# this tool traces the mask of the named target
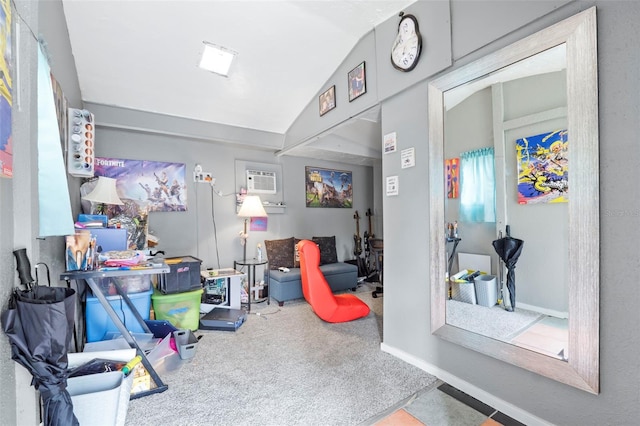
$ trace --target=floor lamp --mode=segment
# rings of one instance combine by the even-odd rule
[[[240,233],[241,243],[243,246],[243,261],[246,262],[247,255],[246,257],[248,232],[248,228],[247,226],[250,218],[255,217],[268,217],[259,196],[253,195],[246,195],[238,213],[238,217],[244,217],[244,230]]]

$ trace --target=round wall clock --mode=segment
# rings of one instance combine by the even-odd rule
[[[391,61],[393,66],[398,70],[406,72],[413,70],[417,64],[420,57],[422,45],[422,37],[419,31],[419,27],[417,19],[412,15],[407,15],[401,14],[401,19],[398,28],[398,33],[394,41],[391,51]]]

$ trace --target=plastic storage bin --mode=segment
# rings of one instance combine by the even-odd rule
[[[94,342],[103,340],[108,332],[120,332],[96,297],[92,295],[87,295],[85,314],[86,326],[87,342]],[[129,331],[136,333],[144,333],[143,329],[126,303],[120,296],[108,296],[106,297],[118,316],[123,322]],[[127,295],[143,319],[148,321],[150,312],[152,289],[145,292],[135,293]]]
[[[196,345],[198,342],[198,340],[191,330],[180,330],[173,332],[173,334],[178,352],[181,359],[190,359],[195,355]]]
[[[476,304],[476,300],[475,285],[473,282],[452,282],[452,299],[463,302],[472,304]]]
[[[200,270],[202,261],[192,256],[181,256],[183,257],[165,258],[165,262],[170,268],[170,272],[165,274],[159,275],[158,280],[158,288],[162,294],[171,294],[190,291],[202,288],[201,281],[201,274]]]
[[[124,378],[121,371],[107,372],[77,377],[67,379],[67,388],[73,404],[73,412],[81,425],[88,424],[99,426],[123,426],[125,422],[133,376]]]
[[[149,291],[151,288],[151,280],[150,275],[132,275],[130,276],[114,277],[94,278],[95,282],[99,285],[105,295],[116,295],[115,288],[113,288],[114,282],[119,284],[122,290],[127,293],[133,293]]]
[[[169,321],[172,325],[179,329],[184,329],[197,330],[199,325],[200,313],[200,306],[203,289],[193,291],[173,294],[165,294],[155,291],[151,297],[156,319]]]
[[[487,307],[491,307],[497,304],[497,283],[495,275],[481,275],[476,277],[474,281],[477,301],[477,304],[483,306]]]

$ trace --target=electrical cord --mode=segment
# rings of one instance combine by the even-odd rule
[[[251,314],[264,318],[265,320],[268,319],[268,316],[276,314],[280,312],[281,310],[282,309],[278,308],[275,311],[271,312],[249,312],[249,314]]]
[[[214,195],[213,197],[214,191],[213,186],[211,186],[211,217],[213,226],[214,234],[214,239],[216,256],[218,269],[221,269],[220,262],[218,242],[217,233],[217,228],[215,218],[215,212]]]
[[[221,269],[220,262],[218,241],[217,234],[217,228],[215,218],[215,205],[214,201],[215,197],[212,195],[216,194],[220,197],[224,197],[228,196],[235,195],[235,193],[223,194],[222,191],[217,191],[214,189],[214,185],[210,185],[211,197],[211,216],[214,232],[214,236],[215,248],[217,264],[217,269]]]

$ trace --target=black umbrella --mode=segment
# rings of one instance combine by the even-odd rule
[[[75,314],[76,298],[75,290],[62,287],[46,287],[37,285],[26,290],[15,289],[9,303],[9,309],[1,314],[3,329],[11,342],[12,359],[24,366],[33,376],[31,384],[40,392],[43,405],[43,422],[45,426],[54,426],[80,425],[73,412],[73,406],[70,395],[67,391],[68,363],[67,353],[71,340]]]
[[[507,285],[510,295],[511,309],[514,310],[516,302],[515,289],[515,266],[522,251],[522,249],[525,241],[511,237],[510,232],[510,226],[506,225],[506,236],[493,241],[492,243],[495,250],[507,267]]]

